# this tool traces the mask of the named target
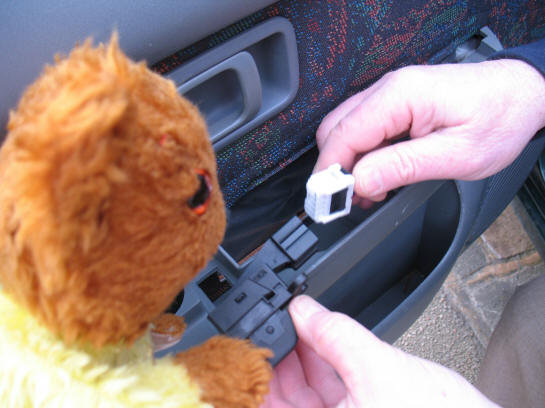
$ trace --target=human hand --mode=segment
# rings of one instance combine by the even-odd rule
[[[349,98],[324,118],[316,134],[320,154],[315,169],[320,170],[337,161],[356,177],[355,194],[377,202],[384,199],[388,191],[407,184],[430,179],[451,179],[474,180],[487,177],[503,169],[515,159],[538,130],[545,126],[545,80],[537,70],[522,61],[505,59],[474,64],[423,66],[412,66],[387,74],[371,87]],[[392,141],[402,136],[410,136],[409,140],[390,145]]]
[[[269,394],[262,408],[315,407],[389,407],[492,407],[496,406],[458,374],[437,364],[407,354],[381,341],[365,328],[345,315],[330,312],[309,297],[301,296],[290,303],[290,312],[300,339],[295,350],[276,367]]]

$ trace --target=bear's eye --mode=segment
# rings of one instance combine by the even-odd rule
[[[211,187],[210,177],[207,171],[200,169],[195,170],[199,183],[199,187],[195,194],[189,199],[187,203],[194,213],[198,215],[201,215],[205,213],[208,207],[210,200],[212,185]]]

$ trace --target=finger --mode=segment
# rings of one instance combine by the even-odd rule
[[[367,152],[376,148],[382,143],[409,134],[414,138],[422,137],[441,127],[454,125],[451,120],[441,114],[441,109],[435,109],[437,94],[430,83],[438,82],[437,75],[433,76],[434,69],[428,67],[407,67],[386,75],[370,89],[369,93],[359,100],[359,104],[348,104],[353,109],[345,113],[329,131],[326,137],[319,135],[323,140],[320,147],[320,154],[316,168],[321,169],[339,161],[346,169],[351,169],[355,162],[354,156],[358,153]],[[330,122],[335,122],[336,114]]]
[[[296,406],[321,407],[322,403],[316,392],[308,385],[303,368],[296,352],[293,351],[277,365],[275,371],[279,380],[282,395],[284,396],[285,400]]]
[[[315,168],[319,170],[323,169],[334,163],[340,163],[342,167],[348,170],[352,169],[356,158],[360,154],[376,149],[389,140],[394,138],[409,129],[412,122],[412,115],[409,107],[398,102],[391,105],[386,101],[379,102],[374,100],[383,92],[378,91],[362,102],[341,120],[331,131],[323,143]]]
[[[283,395],[288,396],[298,390],[307,386],[305,375],[297,354],[295,351],[292,351],[276,366],[275,371],[279,380],[279,384]]]
[[[471,179],[479,176],[473,169],[482,167],[472,159],[478,160],[479,155],[475,148],[468,145],[464,138],[455,134],[457,130],[449,130],[430,134],[424,138],[420,138],[398,143],[366,154],[354,167],[353,174],[356,179],[354,190],[357,195],[373,199],[382,198],[385,193],[398,187],[426,180],[441,179]],[[468,156],[467,151],[474,151],[474,156]]]
[[[367,98],[379,91],[382,87],[388,83],[390,76],[386,74],[371,86],[347,99],[327,115],[322,121],[317,131],[316,135],[318,147],[321,149],[330,134],[332,129],[334,129],[341,120],[351,112]]]
[[[330,137],[329,137],[324,144],[316,162],[313,172],[323,170],[335,163],[339,163],[343,169],[345,169],[350,172],[353,168],[355,161],[355,159],[360,152],[353,147],[350,141],[346,142],[334,140]]]
[[[385,193],[377,196],[369,197],[361,197],[357,195],[354,195],[352,199],[352,205],[358,206],[364,210],[368,210],[368,209],[372,208],[375,203],[382,201],[387,198],[387,193]]]
[[[259,408],[294,408],[294,406],[285,400],[283,395],[278,377],[275,373],[269,385],[269,393],[266,395],[264,403]]]
[[[382,201],[387,197],[387,193],[382,193],[377,195],[369,197],[369,200],[372,202],[378,202]]]
[[[310,387],[314,389],[326,406],[334,406],[340,402],[346,395],[346,388],[334,369],[303,342],[299,341],[297,345],[296,350],[305,373],[305,376]]]
[[[300,339],[313,348],[318,355],[338,372],[345,384],[352,398],[357,400],[367,392],[373,392],[374,388],[370,387],[370,383],[388,378],[392,373],[388,371],[392,366],[392,353],[387,346],[361,325],[344,315],[336,313],[332,313],[307,296],[300,296],[291,302],[289,310]],[[355,406],[360,406],[363,401],[359,401]]]
[[[322,358],[336,369],[347,387],[348,396],[339,403],[338,407],[353,406],[359,407],[370,406],[403,406],[409,403],[415,406],[444,406],[447,402],[457,406],[489,406],[482,395],[459,375],[448,369],[422,359],[407,354],[381,341],[361,325],[344,315],[330,312],[307,296],[300,296],[291,302],[289,309],[300,339],[312,347]]]
[[[354,95],[343,102],[332,111],[325,116],[318,128],[316,134],[317,144],[320,149],[329,135],[330,131],[337,125],[339,121],[357,106],[369,94],[373,91],[373,87],[372,87]]]
[[[360,197],[356,195],[353,198],[353,204],[357,206],[358,206],[364,210],[367,210],[373,207],[374,203],[374,202],[364,197]]]

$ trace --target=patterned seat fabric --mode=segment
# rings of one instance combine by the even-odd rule
[[[282,16],[290,20],[296,32],[300,69],[300,88],[294,101],[282,112],[219,152],[217,156],[220,179],[227,206],[232,206],[240,197],[289,164],[315,145],[315,132],[322,118],[345,98],[368,86],[387,72],[406,65],[439,62],[486,24],[495,32],[505,47],[526,43],[545,36],[545,8],[542,0],[515,0],[507,1],[485,0],[416,0],[406,1],[384,0],[324,1],[284,0],[248,17],[186,49],[180,51],[153,66],[158,73],[166,73],[198,54],[271,17]]]

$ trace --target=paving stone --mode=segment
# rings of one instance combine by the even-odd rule
[[[511,204],[498,218],[481,236],[482,239],[490,253],[497,259],[505,259],[528,251],[534,248],[530,239],[524,229]]]
[[[508,261],[509,262],[488,265],[483,268],[476,273],[467,280],[465,282],[466,285],[474,285],[484,280],[496,277],[501,277],[506,276],[518,270],[520,264],[518,260]]]
[[[521,265],[526,266],[533,266],[538,265],[543,262],[540,255],[537,251],[532,251],[521,258],[520,261]]]
[[[482,314],[475,309],[474,304],[469,297],[467,292],[463,290],[454,291],[446,287],[443,287],[450,305],[463,316],[464,320],[468,327],[470,327],[472,331],[478,340],[480,345],[484,348],[488,343],[488,336],[486,327],[482,322]]]
[[[464,317],[483,346],[487,345],[491,334],[497,323],[507,303],[517,287],[526,283],[545,272],[545,265],[533,253],[518,260],[487,266],[469,280],[445,287],[451,303]]]
[[[466,288],[469,297],[473,305],[475,311],[478,319],[473,323],[479,326],[475,331],[477,332],[483,345],[488,344],[489,339],[507,303],[516,289],[516,285],[509,280],[490,279],[475,286]]]
[[[449,277],[454,276],[462,278],[468,277],[485,266],[488,261],[484,250],[482,241],[477,240],[465,250],[457,260]]]
[[[521,286],[525,284],[543,274],[545,274],[545,264],[542,262],[538,263],[538,264],[526,267],[521,269],[518,273],[513,276],[513,281],[516,286]]]
[[[464,285],[468,285],[470,286],[476,284],[481,281],[495,277],[502,278],[514,273],[520,272],[525,267],[540,264],[541,259],[537,251],[533,250],[511,260],[503,262],[496,262],[485,266],[481,269],[475,272],[474,274],[464,281]]]

